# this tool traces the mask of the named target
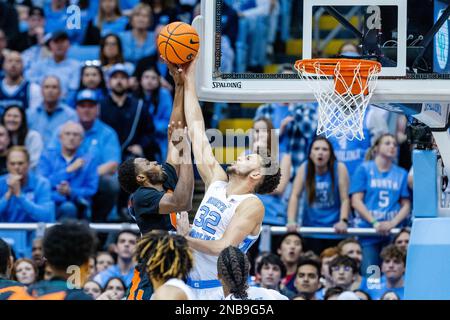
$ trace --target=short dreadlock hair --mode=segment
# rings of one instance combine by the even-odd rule
[[[80,266],[89,261],[89,259],[93,254],[96,248],[98,240],[96,236],[86,223],[73,220],[67,220],[64,223],[52,226],[46,230],[43,241],[43,253],[49,264],[57,270],[66,271],[70,265]]]
[[[185,280],[193,265],[193,255],[185,238],[179,235],[174,234],[170,234],[166,231],[162,230],[152,230],[144,235],[137,244],[136,255],[137,259],[144,267],[150,278],[161,280],[167,280],[171,278],[180,278]]]
[[[118,175],[118,177],[121,188],[125,191],[130,194],[134,193],[139,187],[139,184],[138,184],[136,179],[137,173],[135,165],[135,158],[130,158],[126,160],[119,166]]]
[[[265,149],[265,153],[261,152],[257,153],[262,157],[262,173],[263,177],[258,185],[255,190],[255,193],[262,194],[268,194],[273,192],[278,186],[280,182],[281,175],[281,171],[278,162],[272,159],[269,151]]]
[[[217,268],[219,277],[225,282],[230,289],[230,293],[234,295],[237,299],[248,300],[247,288],[249,287],[247,281],[249,275],[250,263],[246,255],[239,249],[232,246],[230,246],[221,251],[217,261]]]

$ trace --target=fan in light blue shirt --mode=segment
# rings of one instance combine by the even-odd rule
[[[29,164],[29,156],[24,147],[14,147],[13,151],[9,153],[8,159],[9,173],[0,177],[0,222],[55,222],[55,212],[54,203],[51,198],[51,188],[50,183],[47,179],[28,170]],[[7,185],[9,180],[12,186]]]

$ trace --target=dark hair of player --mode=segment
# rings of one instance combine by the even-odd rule
[[[217,263],[218,275],[220,279],[225,282],[229,289],[231,294],[233,294],[237,299],[248,300],[248,292],[247,294],[248,285],[247,281],[250,268],[250,264],[246,255],[239,249],[230,245],[220,253]]]
[[[89,259],[93,254],[97,244],[97,238],[87,224],[77,221],[69,220],[64,223],[52,226],[46,230],[43,241],[43,248],[44,256],[49,264],[54,268],[61,271],[65,271],[70,265],[80,266],[89,261]]]
[[[148,275],[151,278],[165,281],[172,278],[176,278],[185,280],[193,265],[193,256],[186,239],[180,235],[170,234],[166,231],[160,230],[152,230],[144,235],[137,244],[136,255],[138,260],[144,265]]]
[[[263,177],[261,181],[255,190],[255,193],[260,194],[268,194],[273,192],[278,186],[280,182],[281,174],[281,170],[279,167],[278,163],[274,162],[271,158],[270,154],[265,155],[264,156],[262,152],[258,154],[262,157],[263,169]],[[272,166],[276,166],[277,169],[275,173],[271,174],[268,174],[268,171],[271,171]]]
[[[134,193],[139,187],[139,184],[137,183],[136,176],[137,174],[135,164],[135,158],[130,158],[126,160],[119,166],[118,175],[118,177],[121,188],[126,192],[130,194]]]

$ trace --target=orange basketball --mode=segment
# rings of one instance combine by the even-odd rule
[[[174,22],[165,26],[161,31],[158,37],[158,41],[157,42],[159,51],[163,58],[172,63],[177,64],[183,64],[192,61],[197,54],[199,47],[199,36],[195,29],[190,25],[183,22]]]

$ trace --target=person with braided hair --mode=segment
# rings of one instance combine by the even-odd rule
[[[248,282],[250,267],[250,263],[246,255],[239,249],[237,247],[229,246],[222,251],[218,257],[217,264],[218,277],[223,287],[224,296],[224,300],[288,300],[288,298],[277,291],[272,289],[268,289],[260,287],[249,287]]]
[[[194,300],[194,296],[191,289],[184,282],[193,265],[193,256],[184,237],[161,230],[154,230],[142,236],[137,246],[136,255],[137,259],[143,263],[146,272],[154,290],[151,300]]]

